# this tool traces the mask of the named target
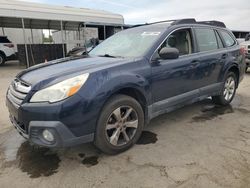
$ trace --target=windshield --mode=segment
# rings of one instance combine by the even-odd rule
[[[116,34],[104,41],[90,52],[89,54],[95,56],[116,57],[140,57],[144,55],[150,48],[158,38],[160,36],[161,32],[157,31],[143,31],[140,29],[128,29],[130,30],[123,31]]]

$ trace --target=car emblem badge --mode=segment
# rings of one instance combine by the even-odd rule
[[[19,82],[15,82],[14,85],[15,89],[17,89],[19,85]]]

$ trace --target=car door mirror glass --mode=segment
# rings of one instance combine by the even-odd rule
[[[159,53],[160,58],[163,59],[175,59],[179,58],[179,50],[176,48],[171,48],[165,47],[161,49]]]

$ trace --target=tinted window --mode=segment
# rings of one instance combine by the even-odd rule
[[[223,43],[220,36],[219,35],[217,31],[216,32],[216,36],[218,44],[219,49],[220,48],[221,48],[225,47],[223,45]]]
[[[235,43],[235,41],[228,32],[224,31],[220,31],[220,32],[225,43],[226,47],[230,47],[234,45]]]
[[[8,37],[0,37],[0,43],[10,43],[10,41],[6,38]]]
[[[159,49],[158,51],[159,53],[161,49],[165,47],[170,48],[176,48],[179,50],[180,54],[180,55],[184,55],[191,54],[193,51],[192,45],[192,41],[191,30],[189,29],[183,29],[174,32],[167,38]]]
[[[200,52],[208,51],[218,49],[218,46],[216,36],[214,30],[205,28],[198,28],[200,29],[196,29],[195,28],[196,32],[197,41]]]

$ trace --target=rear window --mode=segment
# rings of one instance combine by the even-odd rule
[[[223,39],[225,43],[226,47],[230,47],[234,45],[235,45],[236,42],[235,41],[233,38],[227,31],[223,31],[221,30],[220,32]]]
[[[8,39],[7,37],[0,37],[0,43],[11,43]]]
[[[195,29],[196,33],[197,41],[199,49],[200,52],[209,51],[218,49],[217,39],[215,33],[213,29],[202,28],[199,28]]]

